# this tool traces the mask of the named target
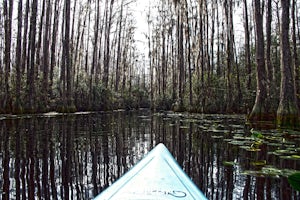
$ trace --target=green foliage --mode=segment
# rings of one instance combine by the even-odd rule
[[[294,173],[289,176],[288,177],[288,181],[289,183],[295,190],[300,191],[300,172],[296,173]]]
[[[252,135],[250,136],[256,139],[263,139],[264,137],[262,133],[263,132],[256,131],[252,128],[250,131]]]
[[[161,110],[171,110],[174,103],[171,97],[172,96],[166,96],[164,97],[159,97],[156,101],[156,109]]]
[[[226,84],[225,80],[221,77],[218,77],[217,75],[211,75],[210,80],[204,82],[204,86],[201,82],[201,80],[194,82],[193,84],[195,99],[195,105],[196,109],[194,109],[198,112],[213,113],[221,113],[225,111],[226,107],[226,92],[225,87],[226,89]]]
[[[127,90],[123,92],[122,97],[119,104],[125,109],[128,110],[136,109],[141,108],[148,108],[150,107],[150,103],[148,94],[146,90],[137,86],[135,87],[134,87],[132,91]]]
[[[172,104],[172,110],[176,112],[182,112],[186,111],[186,107],[185,107],[183,102],[181,100],[177,100],[176,102]]]
[[[93,86],[91,96],[92,96],[91,101],[92,110],[98,110],[96,111],[104,110],[104,111],[108,110],[112,110],[113,106],[113,95],[111,90],[107,88],[106,89],[103,85],[99,84],[100,85]]]
[[[16,114],[23,114],[24,112],[24,110],[22,106],[22,102],[21,99],[18,98],[18,100],[17,98],[13,107],[13,113]]]

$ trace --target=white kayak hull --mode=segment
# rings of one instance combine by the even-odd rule
[[[163,144],[159,144],[138,163],[124,175],[109,187],[97,196],[94,200],[171,200],[175,199],[192,200],[201,200],[207,199],[181,168],[168,150]]]

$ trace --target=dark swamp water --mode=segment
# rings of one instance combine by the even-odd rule
[[[123,112],[99,113],[82,113],[67,115],[15,116],[0,119],[0,189],[1,199],[91,199],[108,186],[142,158],[149,150],[162,141],[169,149],[183,168],[209,199],[300,199],[300,194],[292,189],[287,180],[286,175],[300,168],[300,134],[295,132],[290,133],[271,130],[263,132],[263,137],[251,137],[250,128],[246,127],[244,116],[209,115],[195,115],[166,113],[162,114],[145,111],[138,111],[129,113]]]

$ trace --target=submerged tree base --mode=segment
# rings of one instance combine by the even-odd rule
[[[300,127],[300,122],[298,109],[296,103],[295,105],[291,104],[287,107],[289,108],[283,108],[283,106],[279,106],[277,113],[277,119],[276,117],[277,125],[280,128],[284,128],[299,129]]]
[[[275,121],[276,117],[276,113],[274,112],[267,111],[260,105],[255,105],[253,108],[252,112],[249,114],[248,119],[250,122],[254,122],[265,121]]]

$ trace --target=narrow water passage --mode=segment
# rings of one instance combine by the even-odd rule
[[[158,143],[162,142],[167,146],[178,162],[209,199],[299,199],[299,194],[290,187],[286,178],[281,174],[290,170],[300,169],[300,160],[276,155],[283,152],[289,148],[299,151],[299,139],[296,132],[292,141],[286,140],[280,144],[273,142],[256,144],[258,140],[249,140],[249,128],[245,127],[245,121],[244,116],[208,115],[194,115],[169,113],[157,114],[147,111],[99,113],[45,116],[25,116],[0,119],[0,193],[2,199],[91,199],[103,190],[135,164]],[[271,130],[263,134],[273,134],[264,137],[275,140],[276,133]],[[263,170],[278,170],[282,173],[268,174]]]

